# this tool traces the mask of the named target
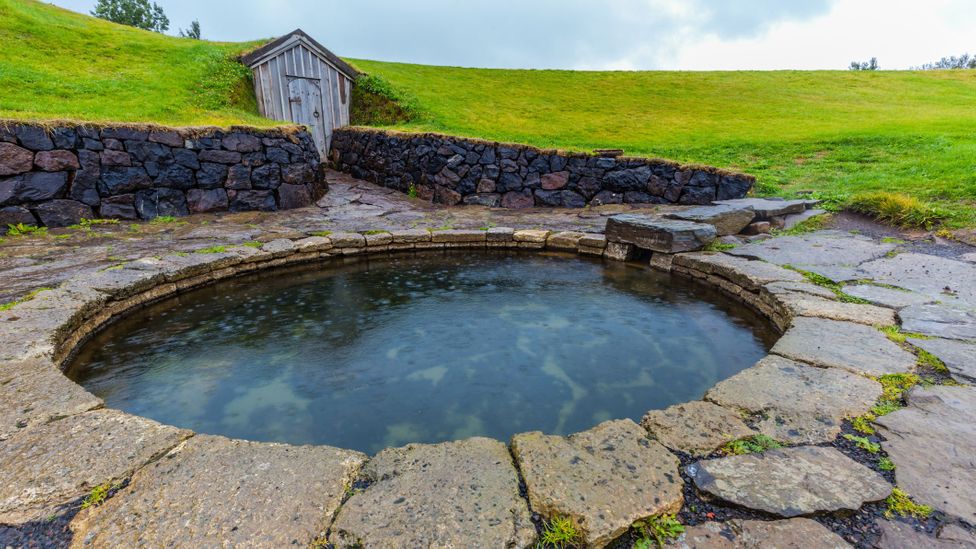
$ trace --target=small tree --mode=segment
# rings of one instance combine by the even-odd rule
[[[954,56],[940,58],[940,60],[932,63],[927,63],[917,67],[913,67],[913,70],[929,70],[952,69],[976,69],[976,56],[971,56],[967,52],[958,57]]]
[[[850,70],[860,70],[864,71],[868,70],[872,71],[879,70],[879,65],[876,57],[872,57],[869,61],[863,62],[859,62],[855,61],[851,62],[850,66]]]
[[[150,4],[149,0],[98,0],[95,9],[90,13],[94,16],[121,24],[132,26],[143,29],[162,33],[169,29],[169,21],[160,6],[155,3]]]
[[[181,37],[194,39],[201,40],[201,30],[200,25],[198,20],[193,20],[188,30],[179,29],[179,34]]]

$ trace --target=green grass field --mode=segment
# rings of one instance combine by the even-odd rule
[[[31,0],[0,0],[0,118],[35,119],[68,119],[98,121],[151,122],[174,125],[220,125],[243,124],[267,126],[275,124],[259,116],[249,80],[250,71],[234,61],[233,57],[255,44],[225,44],[177,38],[118,25]]]
[[[787,196],[808,190],[841,204],[853,195],[875,191],[905,193],[933,205],[945,215],[949,227],[976,227],[976,71],[883,72],[811,71],[742,72],[586,72],[466,69],[352,60],[362,70],[381,77],[407,96],[420,116],[396,127],[569,149],[622,148],[629,154],[654,156],[737,169],[757,176],[759,194]],[[148,122],[175,125],[275,125],[258,115],[247,69],[234,62],[234,57],[259,42],[231,44],[180,39],[120,26],[31,0],[0,0],[0,118]]]
[[[353,60],[354,66],[384,79],[409,96],[421,112],[417,120],[396,127],[579,150],[619,147],[630,153],[733,168],[757,175],[761,194],[788,195],[806,189],[840,201],[853,194],[871,191],[904,192],[947,210],[949,226],[976,226],[976,71],[884,72],[814,71],[737,72],[587,72],[465,69]]]

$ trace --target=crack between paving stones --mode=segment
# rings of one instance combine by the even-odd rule
[[[537,523],[533,518],[536,514],[533,510],[528,495],[528,490],[527,485],[511,444],[506,444],[506,448],[511,459],[518,483],[518,489],[519,497],[525,500],[530,520],[536,528],[536,535],[539,536],[540,532],[541,522]],[[516,521],[514,525],[511,539],[516,540],[518,532],[518,525]]]
[[[342,509],[347,502],[358,493],[354,489],[355,485],[361,481],[364,483],[363,492],[370,487],[374,482],[363,474],[363,472],[371,461],[371,459],[368,455],[367,458],[356,471],[349,486],[345,490],[344,494],[335,510],[328,519],[328,522],[324,530],[323,539],[326,543],[325,547],[334,547],[328,540],[332,533],[332,528]],[[309,542],[309,547],[318,540],[314,539]]]

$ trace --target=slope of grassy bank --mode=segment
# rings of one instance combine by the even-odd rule
[[[228,44],[177,38],[115,24],[31,0],[0,0],[0,118],[33,119],[59,118],[96,121],[151,122],[173,125],[219,125],[242,124],[268,126],[276,124],[258,115],[248,71],[232,58],[255,44]]]
[[[880,72],[819,71],[731,72],[585,72],[466,69],[353,60],[355,66],[386,80],[411,97],[422,112],[414,121],[396,125],[400,129],[430,131],[570,149],[623,148],[628,154],[656,156],[738,169],[758,176],[760,193],[787,196],[806,189],[839,201],[859,192],[882,191],[907,193],[946,211],[949,226],[976,226],[976,71]]]

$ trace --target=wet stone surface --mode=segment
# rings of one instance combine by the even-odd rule
[[[366,457],[360,453],[323,446],[296,446],[238,441],[215,436],[197,435],[134,475],[129,485],[100,506],[84,510],[73,521],[76,547],[191,546],[241,546],[283,547],[289,545],[306,546],[326,531],[347,489],[353,482]]]
[[[794,518],[785,520],[767,521],[741,520],[732,520],[725,522],[710,522],[687,528],[685,533],[672,545],[684,549],[765,549],[774,547],[780,549],[841,549],[851,547],[843,539],[815,521],[804,518]]]
[[[708,455],[727,442],[755,434],[743,421],[740,415],[729,409],[704,401],[694,401],[689,403],[675,405],[663,410],[653,410],[648,412],[640,423],[649,432],[651,436],[669,448],[694,455]]]
[[[772,450],[759,454],[752,454],[702,461],[685,468],[699,489],[728,502],[784,517],[796,517],[820,512],[858,509],[864,503],[883,499],[889,495],[892,487],[881,476],[832,448],[807,446]]]
[[[629,420],[617,420],[600,424],[592,429],[566,437],[551,436],[536,432],[518,434],[512,438],[512,450],[527,487],[528,497],[532,510],[545,518],[574,517],[585,533],[586,542],[593,547],[603,547],[626,532],[635,521],[653,515],[678,512],[683,502],[681,481],[678,471],[678,459],[657,442],[649,440],[641,427]]]
[[[49,510],[81,498],[97,486],[119,484],[127,479],[139,468],[169,451],[191,433],[113,410],[95,410],[23,430],[0,445],[0,523],[18,523],[37,518]]]
[[[337,547],[522,547],[531,544],[536,534],[526,502],[519,494],[518,476],[507,448],[503,443],[485,438],[472,438],[467,440],[431,445],[411,445],[383,450],[366,464],[364,474],[371,484],[363,491],[355,494],[344,503],[332,525],[328,540]]]
[[[882,243],[869,238],[836,231],[819,231],[799,236],[784,236],[758,243],[738,247],[727,252],[732,255],[759,259],[780,265],[790,265],[796,268],[816,273],[838,282],[862,278],[858,267],[864,262],[881,257],[896,248],[895,244]]]
[[[914,367],[916,360],[914,356],[891,341],[879,330],[866,325],[816,318],[801,318],[794,319],[793,325],[773,347],[772,353],[821,367],[844,369],[853,373],[875,376],[886,374],[907,372]]]
[[[756,427],[760,432],[778,440],[800,443],[818,443],[833,440],[840,431],[842,419],[865,414],[882,394],[882,386],[875,381],[838,369],[814,367],[771,354],[752,367],[718,384],[706,393],[705,399],[732,410],[742,410],[757,416]]]
[[[972,474],[976,466],[976,389],[969,387],[934,386],[914,388],[908,398],[908,407],[878,418],[879,432],[886,439],[881,445],[898,467],[895,472],[898,485],[919,502],[972,524],[976,523],[976,475]]]

